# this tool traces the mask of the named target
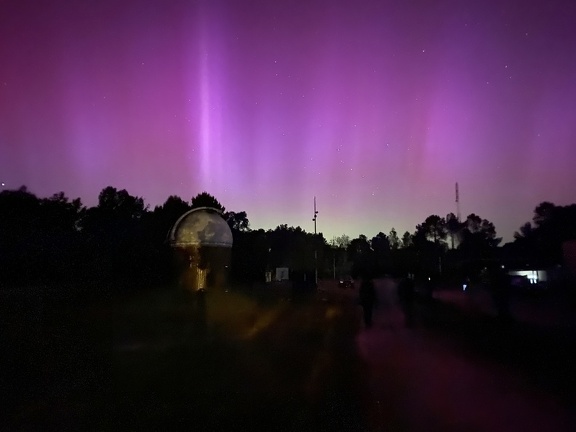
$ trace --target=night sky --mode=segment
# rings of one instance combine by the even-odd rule
[[[153,208],[175,194],[187,200],[204,190],[215,196],[228,210],[246,211],[252,228],[272,228],[284,223],[313,232],[313,197],[318,201],[318,230],[329,240],[344,233],[351,236],[411,231],[430,214],[456,213],[454,182],[459,182],[461,216],[475,213],[493,222],[505,242],[531,216],[536,205],[545,200],[561,205],[576,203],[576,4],[573,0],[531,1],[472,1],[214,0],[204,1],[98,0],[50,1],[4,0],[0,2],[0,180],[8,190],[24,185],[41,198],[63,190],[69,198],[80,197],[85,205],[95,205],[100,191],[110,185],[141,197]]]

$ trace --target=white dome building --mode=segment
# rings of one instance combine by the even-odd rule
[[[182,215],[176,222],[170,231],[168,237],[168,242],[178,253],[184,264],[184,269],[181,281],[186,288],[195,291],[222,286],[226,281],[230,263],[231,251],[233,243],[232,231],[217,209],[209,207],[199,207],[191,210]]]

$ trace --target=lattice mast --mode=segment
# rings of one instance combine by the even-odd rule
[[[459,186],[457,181],[455,184],[455,194],[456,212],[456,216],[458,221],[460,222],[461,218],[460,212],[459,195]]]

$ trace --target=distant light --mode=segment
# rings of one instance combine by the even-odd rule
[[[3,183],[2,181],[1,186],[4,187],[5,185],[4,181]]]
[[[463,284],[463,291],[466,291],[467,287],[467,284]]]

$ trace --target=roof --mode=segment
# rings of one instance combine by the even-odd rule
[[[233,243],[232,231],[217,209],[209,207],[199,207],[191,210],[182,215],[176,222],[170,231],[168,237],[169,244],[173,247],[208,246],[215,246],[231,248]]]

